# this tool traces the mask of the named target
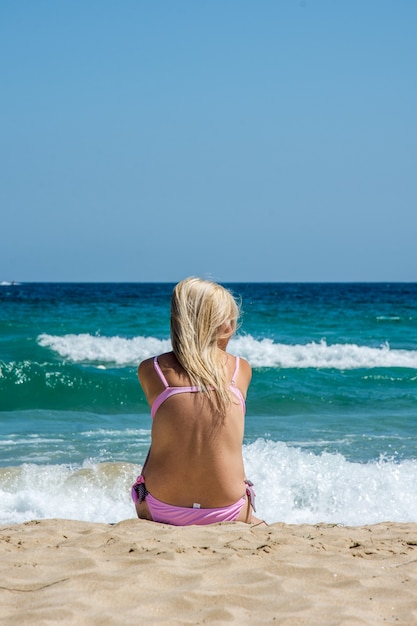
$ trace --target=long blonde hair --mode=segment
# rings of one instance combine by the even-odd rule
[[[193,277],[189,277],[178,283],[174,289],[171,301],[171,340],[173,351],[179,362],[189,375],[192,384],[201,388],[207,395],[214,409],[224,417],[230,401],[224,364],[221,360],[221,353],[218,348],[218,341],[227,339],[236,330],[240,309],[231,292],[215,282]]]

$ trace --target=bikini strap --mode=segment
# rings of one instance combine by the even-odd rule
[[[249,480],[245,478],[244,482],[246,486],[246,494],[254,511],[255,512],[256,512],[255,501],[256,493],[255,495],[254,487],[253,483]]]
[[[155,370],[162,383],[163,383],[166,389],[167,387],[168,389],[169,385],[159,365],[157,358],[157,356],[155,356],[153,361]]]
[[[239,368],[239,362],[240,360],[238,356],[236,356],[236,363],[234,372],[232,378],[231,382],[234,386],[235,385],[235,381]]]

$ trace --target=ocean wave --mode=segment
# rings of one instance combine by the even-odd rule
[[[284,443],[259,439],[242,449],[247,476],[254,482],[257,496],[257,515],[270,523],[281,522],[293,524],[337,523],[356,526],[386,521],[401,522],[417,522],[417,501],[414,496],[417,479],[417,461],[413,459],[398,462],[383,458],[365,463],[348,461],[343,455],[327,453],[316,454]],[[106,463],[89,460],[78,466],[59,464],[24,464],[20,466],[0,468],[0,524],[21,523],[32,519],[61,518],[110,523],[136,517],[130,497],[131,486],[142,466],[125,462]]]
[[[408,368],[417,369],[417,350],[391,349],[387,343],[379,347],[362,346],[355,344],[342,343],[328,344],[325,340],[295,345],[276,343],[267,337],[259,341],[250,335],[244,335],[232,339],[230,343],[230,351],[247,359],[253,367],[338,369],[345,370],[364,368]],[[69,334],[61,336],[43,334],[38,337],[38,344],[53,351],[63,358],[74,363],[90,363],[102,368],[106,365],[119,366],[129,366],[136,365],[144,359],[171,349],[171,341],[143,336],[131,338],[98,336],[87,334]]]
[[[234,347],[237,353],[247,358],[254,367],[309,368],[315,368],[324,369],[328,368],[344,370],[366,368],[390,368],[394,367],[411,368],[417,368],[417,350],[405,350],[391,349],[387,343],[379,347],[360,346],[356,344],[328,344],[324,339],[319,342],[312,342],[305,344],[288,345],[274,342],[268,338],[258,341],[250,336],[236,337]]]
[[[110,337],[87,334],[69,334],[61,336],[43,334],[38,337],[38,342],[40,346],[51,349],[62,357],[76,363],[104,363],[121,366],[133,365],[137,364],[144,359],[171,349],[171,344],[169,340],[162,340],[152,337],[145,337],[125,338],[117,336]]]
[[[0,524],[21,523],[34,519],[60,518],[109,523],[136,516],[130,497],[130,488],[139,472],[139,468],[129,463],[93,463],[86,461],[81,467],[62,464],[44,465],[27,463],[20,466],[0,468]]]
[[[284,443],[259,439],[244,448],[246,474],[254,481],[259,499],[259,514],[269,522],[300,523],[312,524],[322,522],[354,525],[371,524],[386,521],[417,522],[417,501],[415,497],[415,487],[417,479],[417,463],[415,459],[396,462],[388,458],[362,463],[348,461],[343,455],[324,452],[318,454],[289,446]]]

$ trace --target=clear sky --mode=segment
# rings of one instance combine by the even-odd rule
[[[417,4],[416,0],[1,0],[0,5],[0,281],[176,281],[193,274],[225,281],[417,281]]]

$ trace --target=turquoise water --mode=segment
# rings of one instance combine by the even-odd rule
[[[242,301],[242,324],[229,350],[246,358],[253,366],[253,378],[248,397],[244,452],[247,473],[256,483],[260,514],[269,521],[308,522],[327,521],[356,524],[386,520],[417,521],[417,284],[227,284]],[[142,359],[169,349],[169,302],[173,284],[24,284],[0,286],[0,523],[15,523],[38,517],[64,517],[97,521],[116,521],[133,516],[128,487],[143,463],[150,440],[150,415],[136,377],[136,367]]]

